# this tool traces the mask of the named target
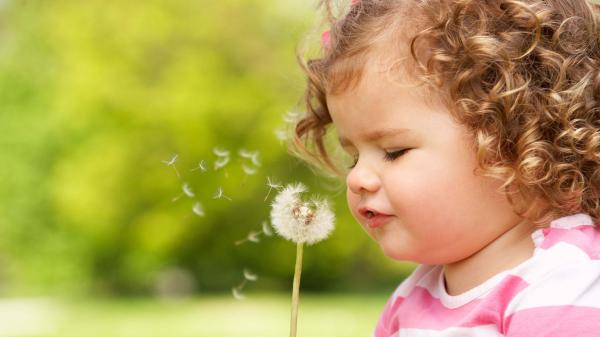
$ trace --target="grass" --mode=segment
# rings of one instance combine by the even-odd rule
[[[23,313],[21,320],[13,318],[7,323],[12,324],[13,328],[0,332],[0,336],[71,337],[134,337],[138,336],[151,337],[240,337],[280,337],[289,335],[289,325],[291,298],[286,294],[255,294],[249,293],[244,301],[235,301],[231,295],[211,295],[176,301],[160,301],[148,299],[130,299],[71,301],[44,301],[42,306],[21,306],[19,310]],[[388,295],[335,294],[321,295],[301,294],[298,327],[298,337],[329,336],[358,337],[370,336]],[[27,327],[38,326],[37,332]],[[16,324],[24,325],[20,330]]]

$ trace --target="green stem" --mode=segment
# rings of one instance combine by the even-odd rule
[[[297,243],[297,248],[295,270],[293,283],[292,306],[291,320],[290,333],[290,337],[296,337],[297,323],[298,314],[299,296],[299,292],[301,273],[302,269],[303,249],[303,243]]]

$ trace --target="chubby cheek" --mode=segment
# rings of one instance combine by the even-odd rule
[[[358,205],[360,201],[360,196],[354,193],[348,188],[347,189],[346,193],[347,203],[349,208],[351,212],[354,217],[358,221],[359,218],[358,213]]]
[[[360,216],[358,212],[358,209],[360,201],[360,195],[354,193],[348,189],[347,190],[346,194],[348,206],[353,216],[361,227],[367,232],[367,234],[373,238],[373,234],[362,224],[360,220]]]

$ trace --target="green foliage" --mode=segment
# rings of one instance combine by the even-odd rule
[[[6,2],[0,12],[4,24],[0,36],[0,228],[0,281],[5,293],[152,293],[158,276],[172,267],[190,274],[199,292],[229,289],[241,280],[241,270],[248,267],[262,276],[255,289],[288,289],[293,267],[294,246],[278,238],[266,238],[260,243],[233,244],[268,218],[267,175],[281,182],[304,181],[316,192],[334,196],[339,226],[331,239],[307,250],[305,265],[305,288],[317,290],[349,288],[393,287],[409,266],[392,267],[354,223],[346,210],[343,189],[322,187],[332,183],[314,175],[301,163],[289,155],[274,131],[286,126],[282,119],[284,112],[296,109],[304,81],[295,60],[295,48],[303,33],[308,30],[312,6],[302,1],[249,0],[199,1],[180,0],[60,1]],[[243,173],[244,160],[236,153],[241,148],[260,152],[261,165],[254,176]],[[214,146],[232,151],[232,161],[223,169],[214,171]],[[194,199],[184,196],[173,202],[186,181],[196,193]],[[182,177],[162,162],[178,153],[176,165]],[[191,211],[195,202],[202,202],[206,215],[200,218]],[[232,200],[212,199],[219,186]],[[203,159],[209,171],[190,171]]]

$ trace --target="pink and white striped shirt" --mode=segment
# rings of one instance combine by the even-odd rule
[[[476,287],[458,296],[451,296],[445,291],[442,265],[420,265],[396,290],[386,305],[374,332],[374,337],[484,337],[499,336],[522,337],[600,337],[600,228],[595,227],[589,215],[581,213],[553,220],[549,227],[535,231],[531,236],[536,246],[533,256],[516,267],[498,274]]]

